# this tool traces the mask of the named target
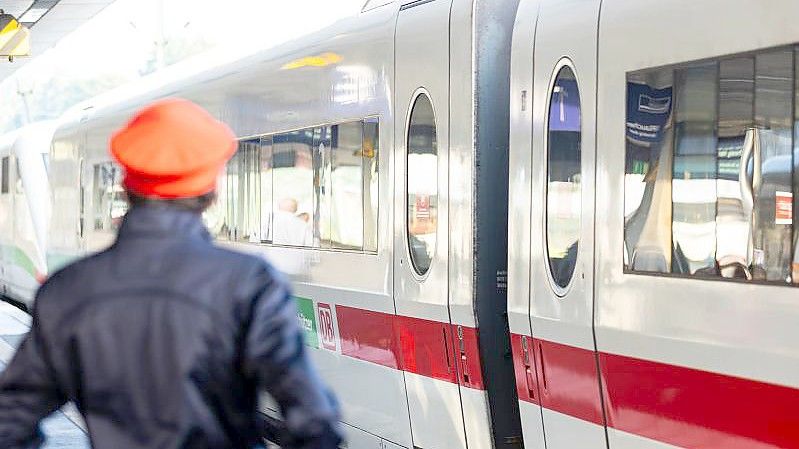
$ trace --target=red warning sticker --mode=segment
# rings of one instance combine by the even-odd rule
[[[776,207],[775,216],[775,224],[782,225],[791,225],[793,214],[792,208],[793,202],[793,195],[791,192],[775,191],[775,198]]]

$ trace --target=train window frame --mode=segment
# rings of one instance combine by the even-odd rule
[[[544,210],[542,216],[542,245],[548,283],[553,293],[560,299],[565,298],[571,290],[576,281],[580,267],[579,262],[581,258],[580,244],[585,219],[584,215],[583,199],[584,189],[582,181],[583,171],[582,141],[583,127],[583,116],[582,112],[583,98],[583,93],[580,87],[580,78],[573,62],[570,57],[562,57],[555,65],[551,73],[547,91],[547,98],[545,103],[544,116],[543,146],[544,150],[544,185],[542,202]],[[561,286],[555,278],[549,248],[549,198],[550,188],[549,184],[550,166],[550,111],[554,94],[554,89],[563,70],[568,68],[571,72],[577,85],[580,138],[579,148],[580,152],[580,176],[581,180],[579,189],[580,207],[577,234],[577,252],[574,259],[574,267],[565,286]]]
[[[434,105],[432,96],[428,90],[424,87],[420,86],[413,92],[407,113],[405,119],[404,137],[405,141],[405,150],[404,155],[405,167],[404,180],[403,221],[405,241],[405,253],[411,267],[411,272],[414,278],[417,282],[422,283],[430,276],[430,273],[436,263],[436,255],[439,243],[438,218],[435,224],[435,238],[430,253],[430,262],[425,271],[420,273],[415,260],[412,254],[411,245],[409,219],[409,158],[410,128],[411,122],[417,101],[424,95],[427,99],[433,112],[433,121],[437,137],[439,131],[437,117],[436,106]],[[436,143],[436,197],[440,196],[440,189],[438,172],[440,163],[440,153],[437,140]],[[438,203],[436,204],[436,214],[440,213]]]
[[[794,90],[789,96],[793,104],[790,118],[792,139],[790,149],[794,154],[799,148],[799,42],[771,46],[733,53],[715,55],[703,58],[686,60],[664,65],[642,67],[624,72],[625,86],[624,101],[627,105],[631,93],[627,87],[632,77],[643,75],[651,72],[671,70],[674,75],[678,71],[706,64],[716,64],[717,68],[724,64],[740,59],[751,58],[756,61],[756,57],[781,51],[793,52],[793,60],[792,85]],[[627,226],[625,213],[628,190],[626,184],[623,188],[624,198],[621,219],[622,225],[622,256],[619,261],[624,275],[643,276],[691,280],[701,282],[720,282],[736,284],[794,288],[799,287],[799,281],[795,273],[791,281],[759,279],[746,279],[717,275],[711,276],[698,273],[682,273],[669,271],[647,271],[631,267],[632,255],[628,253]],[[791,264],[797,265],[794,254],[799,253],[799,243],[796,239],[799,235],[799,226],[796,195],[799,190],[799,160],[794,160],[792,177],[793,208],[793,221],[790,239],[791,243],[789,269]],[[721,74],[717,73],[716,82],[716,112],[715,135],[718,140],[720,119],[719,103]],[[627,131],[628,113],[625,111],[624,118],[625,127],[623,145],[626,165],[627,153]],[[752,108],[757,109],[757,86],[753,88]],[[673,159],[676,146],[676,137],[672,143],[671,158]],[[675,78],[672,82],[672,89],[676,90],[677,82]],[[676,99],[677,93],[672,91],[672,103]],[[674,116],[676,112],[672,109],[670,121],[674,121]],[[622,168],[624,177],[628,175],[626,166]],[[752,128],[761,129],[761,125],[753,124]],[[673,251],[673,236],[670,232],[672,244],[671,250]],[[754,110],[752,121],[757,121]],[[753,78],[757,80],[757,71]],[[670,221],[673,227],[673,216]],[[718,204],[716,216],[718,220]],[[670,163],[673,168],[674,161]]]

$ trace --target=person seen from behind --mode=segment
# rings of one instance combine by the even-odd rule
[[[84,417],[93,449],[249,449],[261,446],[257,405],[258,390],[265,389],[281,407],[285,430],[280,446],[287,449],[334,449],[341,443],[337,405],[311,367],[287,281],[262,259],[215,247],[200,214],[214,202],[217,177],[237,147],[233,133],[200,107],[183,99],[166,99],[145,108],[111,138],[111,152],[125,171],[124,183],[131,207],[122,223],[116,242],[108,249],[56,272],[38,291],[31,329],[5,371],[0,376],[0,449],[40,448],[44,441],[38,422],[68,401],[73,401]]]

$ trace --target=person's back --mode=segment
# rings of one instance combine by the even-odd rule
[[[74,401],[86,420],[93,446],[97,449],[191,448],[202,449],[253,448],[259,443],[257,424],[257,388],[265,388],[281,406],[288,431],[285,448],[333,448],[338,445],[337,410],[310,367],[287,283],[263,260],[214,247],[197,211],[187,210],[169,201],[138,200],[125,218],[116,243],[107,250],[76,263],[53,275],[38,292],[32,330],[0,380],[0,448],[27,448],[38,439],[37,424],[42,417],[67,400]]]

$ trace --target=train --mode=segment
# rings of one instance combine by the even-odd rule
[[[36,145],[14,146],[20,135],[4,137],[0,225],[6,237],[10,220],[33,228],[24,239],[30,267],[22,290],[8,274],[25,273],[4,241],[2,283],[5,294],[30,305],[36,280],[79,257],[109,246],[126,211],[121,171],[108,154],[108,137],[138,109],[159,97],[190,98],[230,125],[239,139],[239,150],[219,179],[218,202],[203,216],[218,244],[265,257],[291,277],[300,322],[317,368],[340,400],[349,448],[464,449],[799,448],[799,317],[795,289],[799,281],[799,235],[794,197],[799,186],[799,30],[794,25],[799,6],[794,0],[635,0],[369,0],[359,14],[296,40],[198,70],[177,67],[92,100],[66,113]],[[38,163],[21,164],[18,184],[12,161],[23,156]],[[263,412],[280,417],[272,401],[263,397]]]

